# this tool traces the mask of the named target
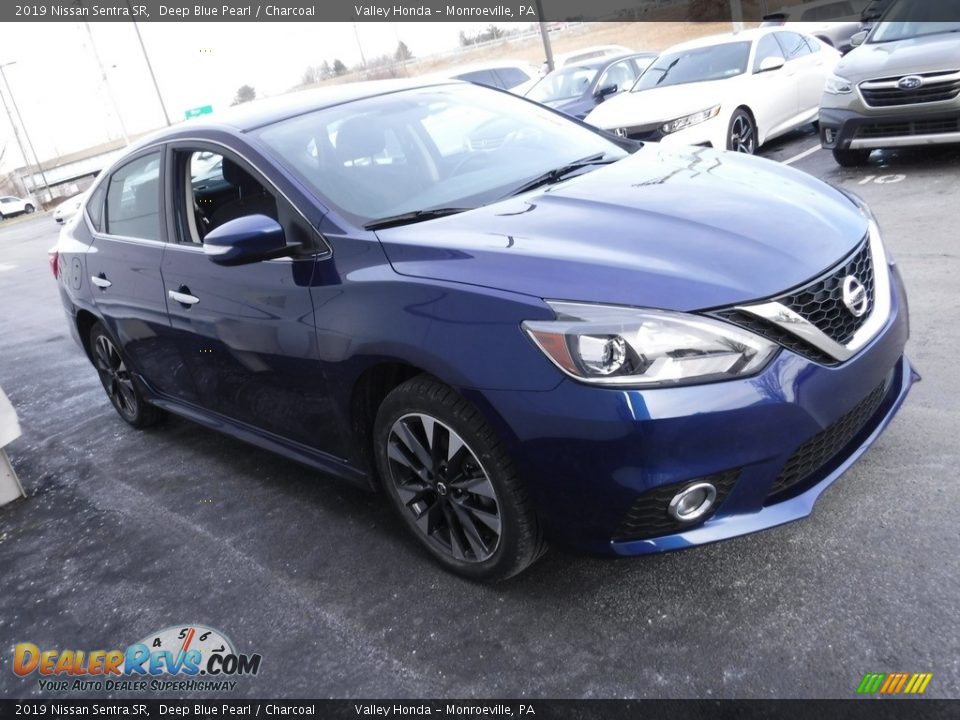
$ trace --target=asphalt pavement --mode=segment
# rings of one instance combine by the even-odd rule
[[[913,322],[909,353],[923,378],[883,438],[821,498],[810,519],[760,534],[683,552],[625,560],[584,558],[554,551],[519,578],[494,586],[472,584],[440,571],[405,533],[384,500],[176,417],[147,432],[133,431],[116,416],[84,355],[70,337],[46,256],[58,233],[51,217],[37,217],[0,230],[0,383],[19,412],[25,435],[7,449],[30,496],[0,510],[0,697],[40,696],[36,675],[25,681],[10,672],[13,644],[82,649],[122,648],[160,628],[198,622],[222,630],[242,652],[262,654],[261,674],[237,682],[236,697],[852,697],[865,672],[933,672],[927,697],[960,697],[960,485],[957,481],[960,379],[960,269],[956,215],[960,151],[943,149],[885,154],[863,169],[839,169],[811,132],[799,132],[764,149],[764,154],[859,193],[874,207],[909,289]]]

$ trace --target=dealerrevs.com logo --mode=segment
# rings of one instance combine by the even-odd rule
[[[217,691],[221,692],[235,689],[238,677],[258,675],[262,659],[260,654],[241,654],[223,633],[208,627],[195,624],[165,628],[123,649],[98,650],[42,649],[33,643],[18,643],[14,649],[13,671],[18,676],[28,678],[37,675],[40,691],[135,691]]]

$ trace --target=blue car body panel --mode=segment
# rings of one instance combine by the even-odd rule
[[[642,390],[602,388],[579,383],[562,374],[521,330],[522,321],[554,318],[544,299],[562,299],[696,312],[771,297],[815,278],[847,256],[865,238],[868,222],[845,195],[802,173],[764,160],[696,148],[671,151],[648,145],[627,159],[550,187],[450,217],[370,233],[339,216],[273,160],[246,130],[319,107],[305,92],[268,109],[252,109],[233,124],[187,126],[142,144],[215,143],[250,160],[318,232],[326,246],[313,258],[232,268],[214,266],[199,251],[124,243],[94,234],[81,212],[59,241],[60,291],[74,335],[81,341],[85,318],[102,319],[128,352],[145,391],[157,405],[359,484],[375,485],[367,443],[355,424],[356,388],[366,373],[393,363],[431,373],[478,406],[520,468],[549,538],[597,554],[634,555],[681,548],[769,528],[805,516],[818,496],[874,441],[903,401],[915,377],[904,352],[908,329],[905,293],[894,268],[891,312],[887,325],[853,360],[827,368],[784,348],[754,377],[712,384]],[[636,499],[648,490],[735,469],[741,475],[715,515],[694,529],[644,540],[617,539],[616,530]],[[769,486],[792,452],[853,408],[883,382],[884,401],[859,433],[792,497],[766,506]],[[198,311],[166,300],[167,292],[184,287],[209,299]],[[117,279],[124,293],[101,293],[88,280],[101,273]],[[323,96],[329,104],[372,94],[346,86]]]

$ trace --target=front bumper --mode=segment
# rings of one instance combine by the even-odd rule
[[[960,108],[930,112],[930,108],[922,108],[905,115],[905,111],[863,114],[852,110],[823,108],[820,112],[820,134],[822,146],[827,149],[868,149],[960,143]]]
[[[697,386],[643,390],[598,389],[565,379],[554,391],[529,393],[486,391],[471,398],[491,416],[509,443],[550,540],[581,551],[610,555],[640,555],[685,548],[771,528],[809,515],[818,496],[864,453],[893,418],[917,377],[903,352],[908,333],[907,311],[901,282],[894,269],[891,314],[885,327],[857,356],[837,367],[825,367],[784,349],[761,374],[748,379]],[[708,477],[729,485],[715,512],[706,521],[652,536],[638,532],[638,502]],[[830,456],[784,492],[775,485],[803,446],[843,422],[872,395],[876,399],[839,448],[830,448]],[[641,523],[650,516],[639,513]]]

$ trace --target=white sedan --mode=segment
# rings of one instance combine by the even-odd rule
[[[63,224],[77,213],[82,206],[86,194],[84,193],[63,201],[56,208],[53,214],[54,220],[59,224]]]
[[[631,139],[690,145],[703,145],[753,154],[766,141],[817,120],[825,80],[840,60],[840,53],[810,36],[776,28],[759,28],[738,33],[712,37],[677,45],[661,54],[638,80],[630,92],[615,96],[599,106],[587,116],[586,122]]]

